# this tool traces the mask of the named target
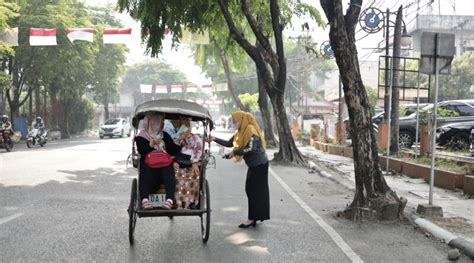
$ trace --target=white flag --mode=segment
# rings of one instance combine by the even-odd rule
[[[143,93],[152,93],[152,85],[150,85],[140,84],[140,92]]]

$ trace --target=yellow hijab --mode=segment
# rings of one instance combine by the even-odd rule
[[[257,123],[255,117],[251,113],[240,111],[236,111],[231,114],[234,121],[240,124],[240,128],[235,132],[233,142],[234,150],[243,148],[249,143],[253,135],[257,135],[258,136],[263,147],[266,148],[266,142],[263,133],[260,129]],[[243,156],[235,156],[235,161],[238,162],[242,160]]]

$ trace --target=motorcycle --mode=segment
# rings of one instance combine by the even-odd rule
[[[0,147],[4,148],[8,152],[10,152],[12,150],[13,146],[13,142],[10,136],[10,132],[9,131],[4,129],[0,129]]]
[[[37,144],[39,144],[42,148],[47,142],[47,132],[46,130],[40,135],[39,129],[31,128],[28,134],[27,141],[27,147],[30,148],[34,145]]]

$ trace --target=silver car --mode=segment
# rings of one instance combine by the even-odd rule
[[[106,120],[104,124],[100,126],[99,131],[99,135],[100,139],[102,139],[106,136],[110,137],[111,139],[113,136],[117,136],[124,137],[126,134],[129,138],[131,135],[131,126],[128,121],[122,118],[114,118]]]

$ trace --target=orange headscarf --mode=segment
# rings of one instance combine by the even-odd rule
[[[247,146],[251,139],[254,135],[258,136],[263,147],[266,148],[266,142],[263,133],[260,129],[257,123],[255,117],[251,113],[240,111],[236,111],[231,114],[234,121],[240,124],[239,128],[234,135],[233,146],[234,146],[234,150],[243,148]],[[241,156],[235,156],[236,163],[237,162],[241,161],[243,157]]]

